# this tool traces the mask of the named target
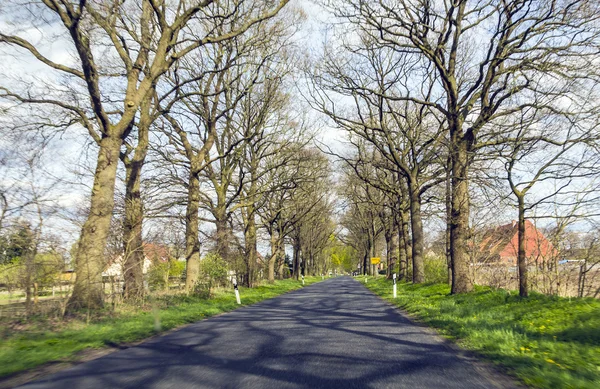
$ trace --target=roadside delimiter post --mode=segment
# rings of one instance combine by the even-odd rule
[[[234,290],[236,298],[237,304],[241,304],[241,301],[236,278],[233,278],[233,282]]]

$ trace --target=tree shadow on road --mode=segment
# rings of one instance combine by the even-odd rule
[[[415,324],[351,279],[338,278],[200,322],[136,346],[75,367],[29,384],[26,388],[74,388],[83,387],[132,388],[357,388],[391,387],[430,388],[489,388],[492,383],[432,333]]]

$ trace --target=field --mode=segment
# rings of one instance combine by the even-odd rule
[[[446,284],[430,284],[424,285],[398,284],[398,298],[393,299],[391,281],[381,278],[368,281],[365,286],[385,299],[402,308],[418,320],[438,329],[440,333],[456,342],[459,346],[473,351],[496,364],[531,387],[542,388],[560,388],[597,389],[600,385],[600,301],[595,299],[564,298],[533,293],[528,299],[520,298],[517,293],[477,286],[474,292],[462,295],[449,295],[450,289]]]

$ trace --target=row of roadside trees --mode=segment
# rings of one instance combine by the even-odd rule
[[[412,282],[424,282],[425,220],[433,214],[441,215],[446,225],[445,250],[453,293],[469,292],[474,284],[469,274],[473,205],[481,201],[514,203],[519,223],[519,272],[521,295],[528,294],[527,269],[524,253],[524,228],[527,215],[543,218],[559,212],[568,223],[594,215],[597,182],[599,5],[590,0],[485,0],[319,1],[333,18],[324,49],[309,62],[299,35],[305,14],[288,1],[134,0],[71,1],[55,0],[12,0],[2,3],[0,46],[2,56],[28,66],[11,69],[0,83],[3,173],[15,162],[5,156],[12,145],[26,145],[25,162],[29,188],[10,172],[0,186],[0,228],[23,217],[32,208],[39,234],[51,207],[50,191],[68,197],[65,177],[41,184],[34,173],[44,169],[39,150],[50,150],[59,139],[80,139],[67,144],[78,153],[88,156],[89,170],[81,176],[88,186],[78,240],[72,255],[77,275],[68,310],[102,307],[104,299],[102,279],[114,223],[118,219],[124,264],[124,297],[134,300],[143,296],[143,243],[150,230],[157,241],[171,225],[185,230],[179,244],[186,261],[185,288],[191,292],[199,281],[201,254],[207,247],[227,263],[245,285],[253,286],[261,274],[270,281],[285,275],[286,244],[291,246],[292,275],[326,273],[333,265],[351,267],[348,258],[360,256],[363,272],[370,268],[368,258],[378,252],[378,236],[384,235],[390,265],[398,264],[402,276],[411,268]],[[350,149],[338,153],[344,162],[340,196],[347,200],[343,234],[335,238],[334,207],[329,160],[312,143],[314,124],[298,95],[347,134]],[[262,241],[268,248],[266,257],[258,252]]]
[[[424,214],[441,216],[446,225],[446,254],[452,293],[467,293],[474,287],[470,271],[472,244],[472,203],[490,209],[502,203],[514,206],[518,227],[518,267],[520,295],[528,296],[527,264],[525,254],[525,219],[532,216],[541,220],[559,217],[562,228],[582,219],[596,217],[598,192],[598,104],[600,13],[598,2],[583,0],[441,1],[330,1],[323,2],[339,23],[331,35],[332,46],[325,49],[314,72],[308,76],[312,106],[329,117],[335,127],[345,130],[351,152],[336,152],[346,162],[348,185],[361,188],[344,196],[349,200],[348,231],[364,256],[363,270],[379,234],[384,234],[390,265],[400,262],[400,275],[406,275],[407,259],[412,263],[412,282],[424,282]]]
[[[330,269],[333,225],[328,159],[311,145],[314,131],[303,107],[294,100],[293,80],[300,53],[296,37],[305,15],[300,9],[289,6],[287,1],[222,1],[186,0],[26,1],[16,0],[3,3],[0,37],[2,56],[12,56],[26,66],[8,73],[0,85],[3,120],[2,146],[26,144],[33,150],[31,155],[39,156],[43,151],[53,153],[53,142],[62,138],[84,137],[83,143],[70,142],[69,147],[90,151],[90,172],[82,174],[81,180],[89,182],[89,202],[80,213],[81,231],[71,257],[76,276],[67,311],[102,308],[105,296],[101,273],[106,269],[112,237],[119,237],[124,265],[124,297],[133,301],[144,296],[144,240],[150,237],[160,243],[170,228],[186,230],[178,243],[186,262],[185,289],[191,293],[200,280],[201,251],[212,250],[245,285],[254,286],[261,275],[270,281],[286,275],[286,244],[293,246],[292,275],[322,273]],[[4,204],[14,211],[5,221],[17,222],[36,201],[24,203],[8,195]],[[65,178],[56,179],[66,188],[53,190],[68,198]],[[268,242],[268,255],[259,255],[259,242]],[[1,193],[14,193],[8,180]],[[121,223],[116,234],[115,219]],[[52,51],[58,45],[61,56]],[[23,177],[11,177],[12,184]]]

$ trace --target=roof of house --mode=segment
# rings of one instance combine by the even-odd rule
[[[169,250],[167,246],[153,243],[144,242],[143,247],[144,253],[147,258],[154,262],[160,261],[164,262],[169,260]]]
[[[169,260],[169,248],[166,246],[154,243],[144,242],[143,245],[144,258],[154,263],[157,262],[164,262]],[[121,263],[123,260],[123,252],[122,252],[107,258],[106,266],[110,266],[116,263]]]
[[[487,230],[479,247],[479,251],[482,257],[487,258],[497,258],[501,259],[512,258],[516,258],[518,251],[518,223],[515,220],[511,223]],[[548,258],[556,253],[556,251],[553,246],[539,230],[529,220],[525,220],[525,254],[527,258]]]

